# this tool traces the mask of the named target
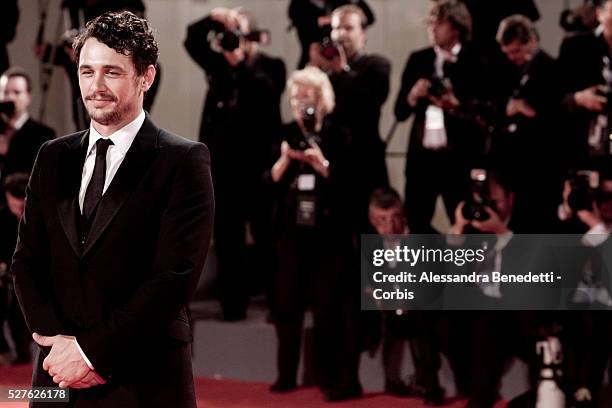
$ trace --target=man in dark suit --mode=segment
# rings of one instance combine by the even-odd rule
[[[300,59],[298,63],[298,69],[302,69],[309,61],[309,50],[311,44],[320,42],[331,33],[331,14],[333,10],[343,5],[352,4],[361,8],[367,19],[367,26],[373,25],[375,19],[375,15],[365,0],[291,0],[289,6],[288,13],[292,26],[295,27],[302,49]]]
[[[103,14],[92,21],[75,42],[81,93],[92,122],[88,130],[45,143],[39,152],[27,191],[27,203],[11,268],[16,292],[28,326],[40,348],[33,375],[33,385],[70,387],[70,407],[196,407],[190,357],[190,330],[186,309],[204,264],[210,238],[214,205],[207,148],[158,128],[143,111],[143,97],[154,81],[158,48],[148,23],[129,12]]]
[[[208,83],[200,130],[200,140],[209,146],[214,158],[212,166],[218,210],[215,216],[215,251],[218,263],[218,295],[222,308],[221,320],[237,321],[245,318],[253,285],[251,281],[253,275],[267,277],[271,275],[273,250],[270,226],[271,199],[264,190],[261,181],[261,174],[273,164],[269,158],[270,147],[281,126],[280,98],[285,86],[286,75],[284,61],[260,51],[259,42],[248,36],[258,31],[256,20],[246,9],[217,7],[207,16],[189,26],[184,44],[190,56],[205,72]],[[233,50],[226,50],[217,38],[227,31],[240,32],[240,39]],[[247,230],[252,236],[255,259],[261,259],[254,272],[248,268]]]
[[[501,119],[492,138],[492,146],[489,155],[492,162],[496,163],[512,176],[516,197],[513,218],[516,233],[537,233],[550,232],[556,222],[555,211],[562,185],[562,174],[559,170],[559,166],[555,161],[558,143],[553,139],[557,134],[558,119],[561,96],[559,89],[560,85],[554,58],[539,47],[539,36],[535,26],[526,16],[516,14],[505,18],[500,24],[497,36],[498,44],[506,62],[508,74],[496,81],[497,95]],[[542,167],[542,157],[547,157],[547,165]],[[521,157],[521,164],[517,165],[517,157]]]
[[[354,161],[354,174],[352,188],[356,195],[356,201],[354,218],[359,231],[369,230],[368,213],[368,204],[371,192],[376,188],[388,186],[388,177],[385,159],[385,146],[380,137],[379,129],[381,109],[388,96],[389,88],[390,64],[389,60],[379,55],[365,53],[365,47],[367,36],[368,18],[361,8],[354,4],[348,4],[335,9],[331,16],[331,37],[334,42],[335,51],[326,57],[321,50],[321,43],[310,44],[310,63],[327,72],[332,83],[336,97],[336,107],[332,115],[337,122],[349,129],[352,140],[350,152]]]
[[[50,128],[34,120],[29,117],[28,109],[32,102],[31,89],[31,80],[29,76],[24,70],[17,68],[10,68],[0,76],[0,101],[5,102],[10,102],[14,103],[14,109],[0,113],[0,165],[1,177],[4,178],[8,175],[17,172],[30,173],[40,146],[45,142],[55,137],[55,132]]]
[[[608,98],[612,81],[612,70],[610,49],[612,45],[612,1],[608,0],[597,1],[596,13],[599,24],[596,30],[567,37],[561,45],[558,60],[559,70],[564,96],[562,101],[563,117],[563,132],[558,143],[562,143],[565,148],[564,164],[567,169],[580,169],[598,167],[598,156],[610,155],[610,145],[608,137],[612,124],[609,119],[611,108]]]
[[[442,0],[435,3],[429,13],[428,28],[432,46],[412,53],[407,61],[402,78],[400,90],[395,105],[395,116],[398,121],[403,121],[415,114],[410,136],[406,166],[406,185],[405,196],[412,198],[406,201],[406,215],[411,231],[418,233],[428,229],[434,212],[437,195],[442,195],[448,216],[454,222],[454,210],[468,190],[469,171],[484,152],[482,132],[468,108],[483,98],[484,72],[480,57],[470,48],[471,18],[465,6],[460,1]]]

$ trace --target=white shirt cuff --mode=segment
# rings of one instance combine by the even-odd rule
[[[75,337],[75,342],[78,349],[80,353],[87,365],[91,370],[94,370],[94,368],[92,364],[80,346],[78,342]]]

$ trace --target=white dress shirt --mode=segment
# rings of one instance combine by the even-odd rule
[[[105,184],[103,190],[103,194],[105,193],[135,138],[145,119],[145,114],[143,111],[131,122],[108,137],[113,143],[108,149],[106,159],[106,165]],[[96,149],[96,143],[99,139],[103,138],[94,127],[92,122],[90,126],[87,154],[82,173],[81,185],[79,193],[79,206],[82,213],[87,187],[92,177],[95,165]]]
[[[425,114],[425,128],[423,140],[423,145],[426,149],[435,150],[441,149],[447,147],[448,141],[444,121],[444,111],[440,107],[430,104],[427,108]],[[434,64],[435,73],[438,78],[444,78],[445,74],[443,69],[446,58],[443,50],[436,46],[434,49],[436,56]],[[450,51],[452,56],[456,59],[462,48],[461,43],[456,43]]]
[[[145,117],[144,109],[140,114],[131,122],[108,137],[113,143],[108,149],[106,157],[106,165],[105,184],[103,190],[103,195],[107,189],[124,159],[138,132],[144,123]],[[80,189],[79,194],[79,206],[82,213],[83,205],[87,187],[92,177],[95,165],[96,149],[96,142],[100,139],[104,137],[98,133],[91,122],[90,127],[87,154],[83,169]],[[75,340],[78,350],[91,370],[95,369],[91,362],[85,354],[76,340]]]

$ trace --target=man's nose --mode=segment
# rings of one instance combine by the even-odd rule
[[[105,77],[103,73],[99,73],[95,74],[94,79],[91,86],[93,91],[97,91],[104,90],[106,89],[105,78]]]

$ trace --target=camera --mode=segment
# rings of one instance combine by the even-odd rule
[[[430,79],[430,85],[428,89],[428,93],[432,96],[437,98],[441,98],[449,92],[450,88],[450,84],[448,78],[443,78],[435,76]]]
[[[14,102],[10,101],[6,101],[4,102],[0,102],[0,113],[2,114],[6,114],[7,116],[11,116],[15,111],[15,106]]]
[[[568,204],[573,212],[584,210],[593,211],[593,203],[596,199],[599,186],[599,173],[595,171],[585,170],[581,170],[572,175],[569,180],[571,190],[568,197]]]
[[[248,33],[244,33],[240,30],[227,30],[223,24],[216,22],[212,30],[209,34],[207,39],[212,49],[216,52],[221,53],[224,51],[232,52],[240,47],[241,40],[243,39],[247,41],[260,43],[261,44],[268,44],[270,41],[270,34],[269,30],[254,30]]]
[[[311,146],[311,142],[319,143],[319,137],[316,130],[317,121],[316,116],[316,107],[313,105],[306,105],[300,108],[301,115],[304,128],[304,132],[297,132],[287,139],[290,147],[294,150],[305,150]]]
[[[486,170],[482,169],[472,169],[470,173],[471,185],[471,192],[470,197],[466,200],[462,210],[463,217],[467,220],[485,221],[489,218],[489,214],[486,210],[485,207],[495,208],[494,202],[490,199],[489,192],[488,178]]]
[[[328,60],[332,60],[340,56],[340,52],[339,50],[340,44],[328,37],[325,37],[321,42],[319,51],[321,55],[324,58]]]

